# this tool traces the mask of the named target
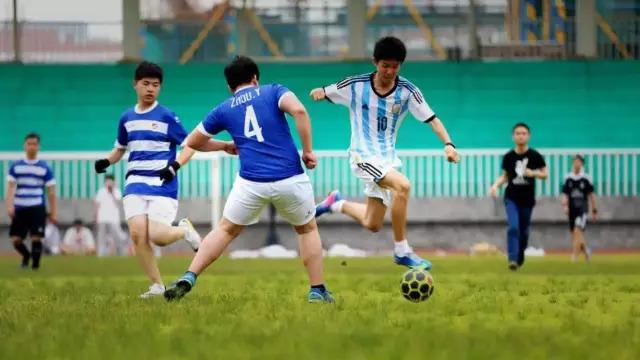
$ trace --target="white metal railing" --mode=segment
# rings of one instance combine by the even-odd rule
[[[456,165],[446,163],[441,150],[401,150],[397,152],[403,162],[402,172],[411,180],[413,197],[420,198],[443,197],[487,197],[487,189],[500,173],[501,159],[506,150],[499,149],[461,150],[462,161]],[[586,171],[591,175],[598,194],[605,196],[637,196],[640,189],[638,166],[640,158],[640,148],[618,149],[541,149],[549,169],[549,180],[538,183],[537,192],[539,196],[558,196],[565,176],[570,170],[572,156],[579,153],[585,157]],[[207,198],[217,200],[229,193],[238,169],[238,160],[234,157],[221,154],[199,154],[189,164],[180,170],[180,197],[184,199]],[[60,198],[77,199],[92,198],[102,183],[104,176],[95,174],[93,167],[94,160],[103,157],[105,153],[81,152],[42,152],[40,158],[48,162],[53,169],[57,182],[57,192]],[[316,169],[308,172],[316,194],[319,198],[333,189],[339,189],[348,197],[362,197],[362,187],[360,181],[352,176],[346,151],[318,151],[319,164]],[[6,176],[11,161],[22,158],[24,154],[17,152],[0,152],[0,172],[3,176],[3,184],[0,188],[0,198],[4,199],[6,191]],[[120,161],[107,172],[114,174],[117,184],[124,184],[126,169],[125,163]]]

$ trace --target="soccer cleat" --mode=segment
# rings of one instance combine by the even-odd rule
[[[517,270],[519,266],[518,265],[515,261],[511,261],[508,266],[509,270],[514,271],[516,271]]]
[[[427,260],[423,259],[416,254],[412,252],[404,256],[399,256],[394,254],[394,260],[396,264],[400,265],[405,266],[412,269],[420,269],[429,270],[432,268],[432,264]]]
[[[308,296],[308,303],[334,303],[335,301],[330,291],[313,288],[312,287],[309,291]]]
[[[168,301],[180,300],[183,297],[192,289],[192,283],[188,280],[184,278],[181,278],[171,285],[164,293],[164,298]]]
[[[332,213],[331,206],[338,201],[342,200],[342,196],[338,190],[334,190],[319,204],[316,207],[316,212],[315,217],[318,217],[326,213]]]
[[[195,251],[197,251],[200,245],[201,241],[201,236],[197,232],[193,226],[189,219],[185,218],[180,220],[178,226],[185,228],[185,235],[184,239],[191,247]]]
[[[165,290],[165,286],[161,284],[155,283],[150,286],[148,291],[140,295],[140,298],[144,299],[151,298],[157,296],[159,296],[163,294]]]

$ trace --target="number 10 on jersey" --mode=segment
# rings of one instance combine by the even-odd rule
[[[262,134],[262,128],[259,126],[255,111],[252,105],[248,105],[246,109],[245,115],[244,128],[244,134],[246,138],[256,137],[258,142],[264,142],[264,138]]]

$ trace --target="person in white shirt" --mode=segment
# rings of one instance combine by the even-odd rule
[[[47,224],[45,228],[45,235],[43,239],[43,249],[45,254],[52,255],[56,255],[60,254],[61,235],[57,225],[48,219]]]
[[[126,255],[127,251],[127,235],[121,228],[120,205],[122,196],[120,190],[116,187],[113,175],[106,175],[104,186],[97,193],[95,199],[95,206],[97,233],[97,255],[100,257],[113,254],[114,247],[117,255]]]
[[[84,226],[82,220],[77,219],[73,221],[73,226],[66,231],[61,248],[62,254],[69,255],[90,255],[95,253],[95,243],[93,235],[90,229]]]

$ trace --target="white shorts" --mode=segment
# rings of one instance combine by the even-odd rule
[[[393,163],[389,161],[376,159],[369,159],[358,162],[353,158],[351,160],[351,168],[355,175],[364,182],[364,194],[368,197],[381,199],[385,206],[390,206],[392,197],[391,191],[378,185],[378,182],[383,179],[390,170],[394,168]]]
[[[280,181],[263,183],[250,181],[237,176],[224,208],[223,216],[230,221],[238,225],[250,225],[258,222],[261,212],[265,205],[272,203],[281,217],[294,226],[300,226],[309,223],[315,216],[315,203],[313,191],[310,180],[306,174],[301,174]]]
[[[148,219],[169,225],[173,223],[177,214],[178,206],[178,200],[161,196],[137,195],[133,194],[132,195],[128,195],[123,198],[123,204],[125,216],[127,220],[138,215],[147,215]]]

